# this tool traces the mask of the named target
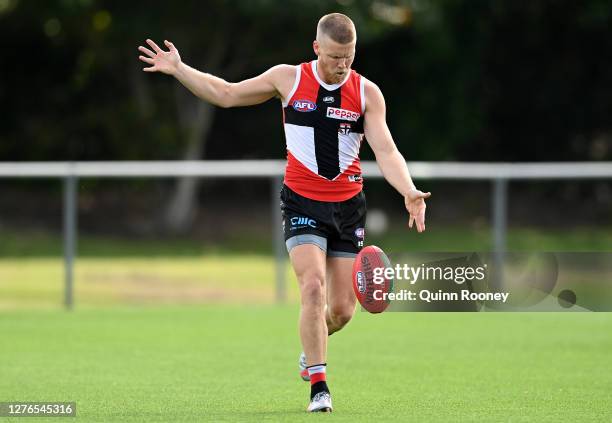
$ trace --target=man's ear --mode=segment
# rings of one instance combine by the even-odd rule
[[[317,40],[314,40],[313,43],[313,49],[316,56],[318,57],[320,53],[320,48],[319,44]]]

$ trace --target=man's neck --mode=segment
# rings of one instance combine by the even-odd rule
[[[317,74],[322,81],[329,85],[333,85],[334,83],[335,82],[330,82],[330,80],[325,76],[318,63],[318,61],[317,59],[316,66],[316,70]]]

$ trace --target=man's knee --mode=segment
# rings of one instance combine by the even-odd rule
[[[314,272],[308,272],[299,277],[301,296],[301,301],[303,306],[310,306],[322,308],[325,302],[325,280],[322,273]]]
[[[341,327],[345,326],[352,318],[354,314],[355,308],[355,304],[346,304],[334,305],[329,308],[329,317],[336,326]]]

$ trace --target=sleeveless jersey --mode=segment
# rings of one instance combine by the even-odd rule
[[[352,70],[343,82],[330,85],[321,80],[316,72],[317,60],[297,66],[295,84],[283,104],[283,117],[287,151],[287,163],[284,182],[290,189],[305,197],[315,200],[331,202],[345,201],[362,191],[362,181],[359,154],[360,146],[364,137],[363,121],[365,109],[364,78]]]

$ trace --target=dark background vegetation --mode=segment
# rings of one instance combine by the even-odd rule
[[[379,85],[387,100],[389,126],[402,153],[410,161],[608,161],[612,158],[612,3],[605,0],[431,0],[380,1],[268,0],[222,0],[167,2],[72,0],[44,1],[0,0],[0,120],[0,161],[240,159],[281,159],[285,155],[280,106],[276,100],[254,108],[220,110],[198,101],[169,76],[143,73],[136,48],[147,38],[173,40],[186,63],[233,81],[253,76],[280,62],[295,64],[313,59],[311,44],[319,16],[336,10],[354,18],[359,34],[355,69]],[[109,232],[120,229],[143,234],[159,231],[189,232],[193,225],[206,226],[205,217],[219,210],[242,209],[246,203],[268,216],[269,186],[247,180],[224,182],[82,180],[80,184],[82,225],[87,229]],[[584,224],[609,223],[612,194],[608,181],[566,182],[515,185],[511,190],[510,218],[513,224],[566,224],[566,208]],[[60,187],[56,181],[2,181],[1,223],[20,222],[33,226],[57,222]],[[433,223],[456,223],[476,219],[488,219],[489,187],[485,184],[422,183],[435,192],[429,211]],[[401,213],[401,203],[389,188],[378,182],[369,184],[371,201],[392,213]],[[366,146],[362,157],[373,158]]]

